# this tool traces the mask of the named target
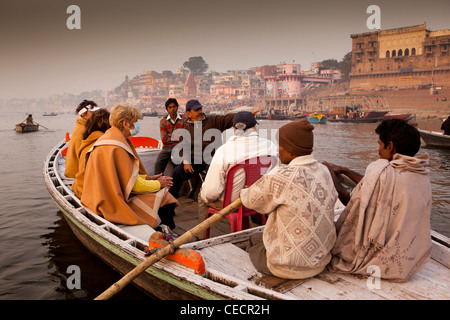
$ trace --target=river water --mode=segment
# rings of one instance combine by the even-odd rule
[[[33,114],[34,120],[41,125],[38,132],[22,134],[14,132],[15,124],[25,119],[28,114],[15,112],[1,112],[0,133],[0,176],[0,299],[53,300],[78,299],[93,299],[121,277],[118,274],[86,249],[73,234],[47,192],[42,176],[43,161],[52,148],[65,137],[67,131],[71,132],[75,124],[76,114],[60,114],[52,117]],[[315,125],[315,143],[314,154],[319,161],[326,161],[346,166],[363,174],[367,165],[378,158],[378,150],[377,137],[374,131],[377,124],[356,124],[328,123],[324,125]],[[433,206],[431,225],[434,230],[450,237],[450,150],[429,149],[423,146],[421,151],[429,153],[431,158],[430,175],[433,192]],[[145,117],[142,121],[142,127],[139,135],[159,138],[159,118]],[[67,281],[71,274],[67,269],[71,265],[79,266],[81,271],[81,289],[68,289]],[[144,299],[148,297],[132,286],[128,286],[113,299]],[[441,126],[438,119],[417,121],[420,128],[437,130]],[[259,129],[275,129],[287,122],[260,120]]]

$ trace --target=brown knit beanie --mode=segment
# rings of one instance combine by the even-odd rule
[[[314,126],[310,124],[308,120],[304,119],[296,120],[285,125],[280,128],[278,133],[279,137],[279,145],[283,147],[287,151],[293,155],[302,156],[311,154],[313,150],[314,139],[312,130],[314,130]]]

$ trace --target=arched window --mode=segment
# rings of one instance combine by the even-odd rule
[[[392,57],[396,57],[396,50],[392,50]]]
[[[412,56],[416,55],[416,49],[414,48],[412,48],[411,53],[411,55],[414,55]]]
[[[403,53],[402,49],[399,49],[398,51],[398,55],[399,57],[403,55]]]
[[[390,56],[390,52],[388,49],[386,52],[386,58],[389,58]]]
[[[405,49],[405,56],[409,56],[409,49],[407,49],[409,48]]]

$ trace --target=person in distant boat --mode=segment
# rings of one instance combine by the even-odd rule
[[[86,160],[86,155],[88,151],[93,145],[97,140],[100,137],[111,127],[109,123],[109,119],[110,113],[105,109],[100,109],[92,113],[91,117],[86,121],[85,126],[85,131],[82,136],[83,140],[82,140],[78,156],[79,162],[79,168],[77,173],[75,176],[75,180],[72,185],[72,189],[77,197],[80,198],[82,194],[84,181]]]
[[[94,112],[100,109],[94,101],[88,100],[83,100],[76,109],[76,113],[79,117],[77,118],[75,126],[70,137],[69,145],[67,151],[65,165],[65,170],[64,175],[69,178],[75,178],[76,173],[78,172],[79,166],[78,156],[83,134],[85,130],[85,124],[92,114]]]
[[[175,227],[173,218],[174,214],[174,209],[178,202],[167,190],[172,184],[172,178],[160,175],[148,176],[144,167],[130,139],[131,131],[135,129],[135,123],[143,116],[139,108],[123,105],[117,105],[111,111],[109,120],[111,127],[98,139],[87,153],[84,184],[81,200],[83,205],[111,222],[129,225],[141,225],[146,224],[155,229],[162,223],[173,229]]]
[[[443,130],[445,135],[450,135],[450,116],[442,123],[441,128],[441,130]]]
[[[203,112],[203,107],[198,100],[193,99],[186,102],[186,113],[188,117],[185,128],[189,136],[190,141],[183,141],[184,136],[180,143],[181,151],[175,156],[181,158],[181,163],[174,168],[172,173],[173,181],[173,185],[170,189],[171,194],[176,198],[178,198],[181,187],[184,181],[187,181],[195,175],[201,173],[207,169],[211,159],[205,159],[203,155],[205,149],[213,143],[221,146],[221,140],[219,143],[211,138],[213,141],[204,138],[205,132],[212,128],[222,132],[233,126],[234,113],[223,115],[216,115],[206,116]],[[183,148],[187,149],[191,152],[184,152]],[[213,157],[214,150],[210,150]]]
[[[430,258],[431,248],[430,221],[432,198],[429,174],[429,157],[427,153],[417,154],[420,148],[420,133],[415,127],[400,119],[383,120],[375,131],[378,135],[379,153],[380,159],[368,165],[364,177],[344,167],[326,163],[334,180],[341,202],[347,206],[336,223],[337,239],[332,251],[333,257],[328,267],[331,272],[370,275],[376,267],[381,278],[399,282],[407,281],[425,265]],[[336,180],[336,174],[343,174],[358,183],[351,194]]]
[[[256,127],[257,122],[253,113],[248,111],[242,111],[235,114],[233,122],[234,134],[221,146],[217,149],[212,160],[199,194],[198,199],[198,215],[200,222],[207,218],[207,212],[210,207],[221,210],[222,206],[227,172],[230,167],[246,159],[264,155],[273,156],[278,156],[277,148],[273,142],[259,136]],[[233,181],[233,187],[231,201],[236,200],[239,196],[240,191],[244,188],[245,176],[243,169],[236,171]],[[206,234],[202,233],[197,237],[201,240],[205,238]]]
[[[32,116],[32,114],[29,114],[25,121],[27,125],[33,125],[34,123]]]
[[[334,209],[337,197],[332,178],[326,166],[318,162],[312,153],[313,149],[313,134],[314,126],[305,119],[301,119],[282,126],[279,130],[279,161],[286,166],[277,166],[248,188],[240,191],[240,197],[244,206],[263,214],[269,214],[263,233],[256,233],[250,237],[247,251],[254,266],[259,272],[287,279],[300,279],[312,277],[323,271],[331,259],[331,250],[334,244],[336,237],[334,222]]]
[[[184,128],[186,124],[187,119],[185,116],[178,113],[178,109],[179,105],[176,99],[170,98],[165,102],[165,106],[168,116],[161,119],[160,122],[160,133],[163,147],[155,163],[155,174],[164,173],[164,172],[169,161],[171,157],[172,150],[179,142],[177,135],[172,133],[176,130]]]

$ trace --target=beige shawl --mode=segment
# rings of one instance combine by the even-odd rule
[[[354,190],[350,201],[337,222],[336,226],[338,234],[336,242],[332,251],[333,257],[328,267],[332,272],[344,272],[369,275],[367,268],[373,265],[379,267],[381,278],[400,282],[406,281],[414,274],[420,270],[429,259],[431,250],[430,221],[431,205],[432,201],[428,167],[429,159],[428,154],[424,153],[415,157],[411,157],[395,154],[391,162],[381,159],[374,162],[368,166],[364,177]]]
[[[174,203],[178,205],[178,201],[169,193],[167,188],[162,189],[157,192],[140,194],[133,194],[132,189],[139,174],[146,174],[145,169],[131,141],[125,138],[118,128],[112,127],[105,132],[95,143],[86,155],[86,162],[84,182],[84,187],[81,198],[82,204],[97,214],[112,222],[129,225],[138,225],[147,224],[153,228],[160,224],[160,219],[158,215],[158,209],[167,204]]]
[[[331,258],[331,250],[336,238],[336,232],[334,226],[334,208],[337,197],[337,193],[328,170],[324,165],[317,162],[313,155],[297,157],[286,166],[276,167],[257,181],[250,187],[241,191],[240,195],[243,205],[260,213],[269,215],[263,234],[263,240],[266,250],[267,266],[271,273],[278,277],[288,279],[300,279],[315,276],[325,269]]]

